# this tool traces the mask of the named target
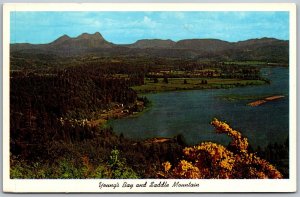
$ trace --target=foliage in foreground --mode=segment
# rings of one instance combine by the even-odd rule
[[[260,158],[254,153],[248,153],[248,139],[242,136],[241,133],[231,128],[227,123],[214,119],[211,123],[216,129],[217,133],[224,133],[232,138],[232,142],[228,148],[218,144],[210,142],[205,142],[193,147],[188,147],[183,150],[183,159],[179,161],[179,163],[173,167],[170,162],[166,162],[162,163],[163,171],[158,173],[159,176],[165,178],[199,178],[204,179],[215,178],[223,179],[228,178],[233,179],[248,178],[246,179],[265,178],[279,179],[283,178],[282,174],[272,165],[265,160]]]
[[[26,161],[19,161],[17,158],[11,159],[12,165],[10,172],[11,178],[31,178],[37,179],[50,178],[73,179],[96,178],[121,179],[129,179],[140,178],[135,171],[127,165],[126,160],[120,156],[120,151],[114,148],[111,152],[110,158],[108,162],[101,162],[97,165],[92,164],[88,156],[84,156],[80,158],[81,162],[77,164],[76,160],[69,158],[63,158],[58,161],[51,164],[47,163],[35,162],[33,165],[29,164],[25,165]]]
[[[10,173],[11,178],[43,179],[44,178],[64,178],[68,179],[73,178],[106,178],[110,179],[143,178],[217,178],[221,179],[228,178],[285,178],[289,177],[280,168],[276,168],[265,160],[258,157],[259,153],[251,153],[251,148],[249,148],[248,139],[242,136],[240,132],[234,130],[227,124],[216,119],[211,122],[215,126],[218,133],[224,133],[228,135],[233,139],[230,145],[226,147],[212,142],[203,142],[197,146],[184,148],[186,145],[181,137],[178,137],[159,143],[154,140],[149,139],[145,141],[133,141],[124,137],[123,135],[118,136],[109,129],[96,129],[93,137],[89,138],[91,132],[88,127],[84,130],[83,140],[76,138],[76,128],[69,128],[71,141],[59,134],[61,141],[54,137],[52,140],[47,138],[40,138],[40,141],[45,142],[34,146],[25,146],[25,150],[19,154],[12,154],[17,152],[12,152],[10,160],[11,164]],[[161,163],[163,163],[163,170],[161,171]],[[283,175],[277,170],[280,169]],[[184,155],[182,157],[181,149]],[[277,151],[273,154],[278,154]]]

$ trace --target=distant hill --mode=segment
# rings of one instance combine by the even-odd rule
[[[234,59],[245,60],[252,59],[265,61],[272,62],[283,62],[288,63],[289,61],[289,41],[275,39],[273,38],[263,38],[259,39],[252,39],[235,43],[235,50],[238,51],[230,56]]]
[[[65,35],[61,37],[49,44],[49,46],[50,46],[57,49],[68,49],[77,48],[81,49],[98,48],[112,48],[113,46],[113,44],[105,40],[99,32],[95,32],[97,33],[91,34],[84,33],[79,36],[75,38],[70,38],[69,36]]]
[[[48,44],[27,44],[29,43],[23,44],[24,43],[16,44],[11,44],[11,52],[38,53],[52,53],[58,55],[73,55],[81,53],[84,53],[94,49],[106,49],[114,47],[114,44],[111,43],[105,40],[99,32],[97,32],[93,34],[84,33],[78,36],[79,37],[72,38],[66,35],[64,35],[60,37],[52,42]]]
[[[68,42],[72,39],[67,35],[64,35],[55,40],[51,43],[50,44],[54,46],[58,46]]]
[[[134,43],[129,45],[124,45],[131,48],[139,48],[143,49],[148,48],[173,48],[175,44],[175,42],[171,40],[153,39],[142,39],[144,40],[139,40]]]
[[[158,57],[178,57],[204,59],[209,59],[237,61],[250,60],[273,62],[282,62],[287,63],[289,58],[289,42],[284,40],[280,40],[273,38],[261,38],[235,42],[231,42],[215,39],[186,39],[175,42],[171,40],[153,39],[147,39],[139,40],[132,44],[120,45],[109,42],[98,32],[92,34],[84,33],[74,38],[64,35],[48,44],[32,44],[26,43],[10,44],[10,50],[11,54],[17,53],[19,54],[52,54],[62,56],[70,56],[77,55],[94,54],[98,56],[121,55],[140,56],[144,55]]]
[[[175,48],[182,49],[189,49],[207,51],[211,52],[214,51],[220,51],[227,50],[233,48],[233,44],[226,41],[224,41],[216,39],[189,39],[185,40],[181,40],[176,43]]]

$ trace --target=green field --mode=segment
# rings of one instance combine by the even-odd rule
[[[269,63],[262,61],[227,61],[229,62],[224,62],[224,64],[228,64],[243,65],[266,65]]]
[[[167,91],[187,90],[202,89],[210,89],[231,88],[240,86],[255,85],[260,85],[265,84],[265,81],[259,80],[249,80],[233,79],[211,78],[168,78],[168,83],[165,83],[163,78],[158,78],[158,82],[154,84],[153,80],[146,78],[144,84],[145,85],[137,86],[133,86],[132,89],[133,89],[138,93],[158,92]],[[186,83],[184,83],[184,80],[186,80]]]
[[[222,62],[227,65],[229,65],[230,64],[242,66],[255,66],[259,65],[268,66],[288,66],[288,64],[286,63],[274,63],[262,61],[225,61],[227,62]]]

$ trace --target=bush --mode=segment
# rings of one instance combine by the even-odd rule
[[[18,178],[25,179],[23,178],[30,179],[56,178],[65,179],[74,179],[97,178],[120,179],[126,179],[139,178],[136,172],[126,164],[126,160],[120,157],[120,152],[116,149],[111,150],[110,160],[107,162],[100,162],[96,165],[92,164],[88,156],[83,156],[80,158],[71,159],[73,158],[66,158],[60,159],[56,162],[49,166],[47,163],[37,162],[27,162],[23,160],[19,160],[16,158],[11,159],[12,164],[10,170],[10,177],[13,179]]]
[[[126,165],[126,161],[124,158],[120,158],[120,154],[119,150],[115,149],[114,148],[111,152],[109,163],[109,165],[111,172],[111,178],[120,179],[130,179],[139,178],[137,174],[129,167]]]
[[[233,129],[227,124],[216,119],[214,119],[211,124],[216,128],[217,133],[224,133],[228,135],[233,139],[230,145],[231,149],[229,150],[222,145],[210,142],[203,142],[197,146],[184,148],[183,152],[184,158],[176,165],[172,168],[171,162],[165,162],[162,164],[163,170],[158,173],[158,177],[169,178],[198,178],[209,179],[213,178],[222,179],[228,178],[233,179],[238,179],[245,178],[249,179],[260,178],[283,178],[282,175],[275,167],[265,160],[260,158],[256,154],[248,152],[248,139],[242,136],[241,133]]]

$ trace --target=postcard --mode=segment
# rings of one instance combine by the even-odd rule
[[[44,3],[19,4],[9,3],[4,5],[3,76],[3,191],[8,192],[76,192],[118,193],[221,192],[296,192],[296,5],[291,3],[263,4],[140,3],[56,4]]]

